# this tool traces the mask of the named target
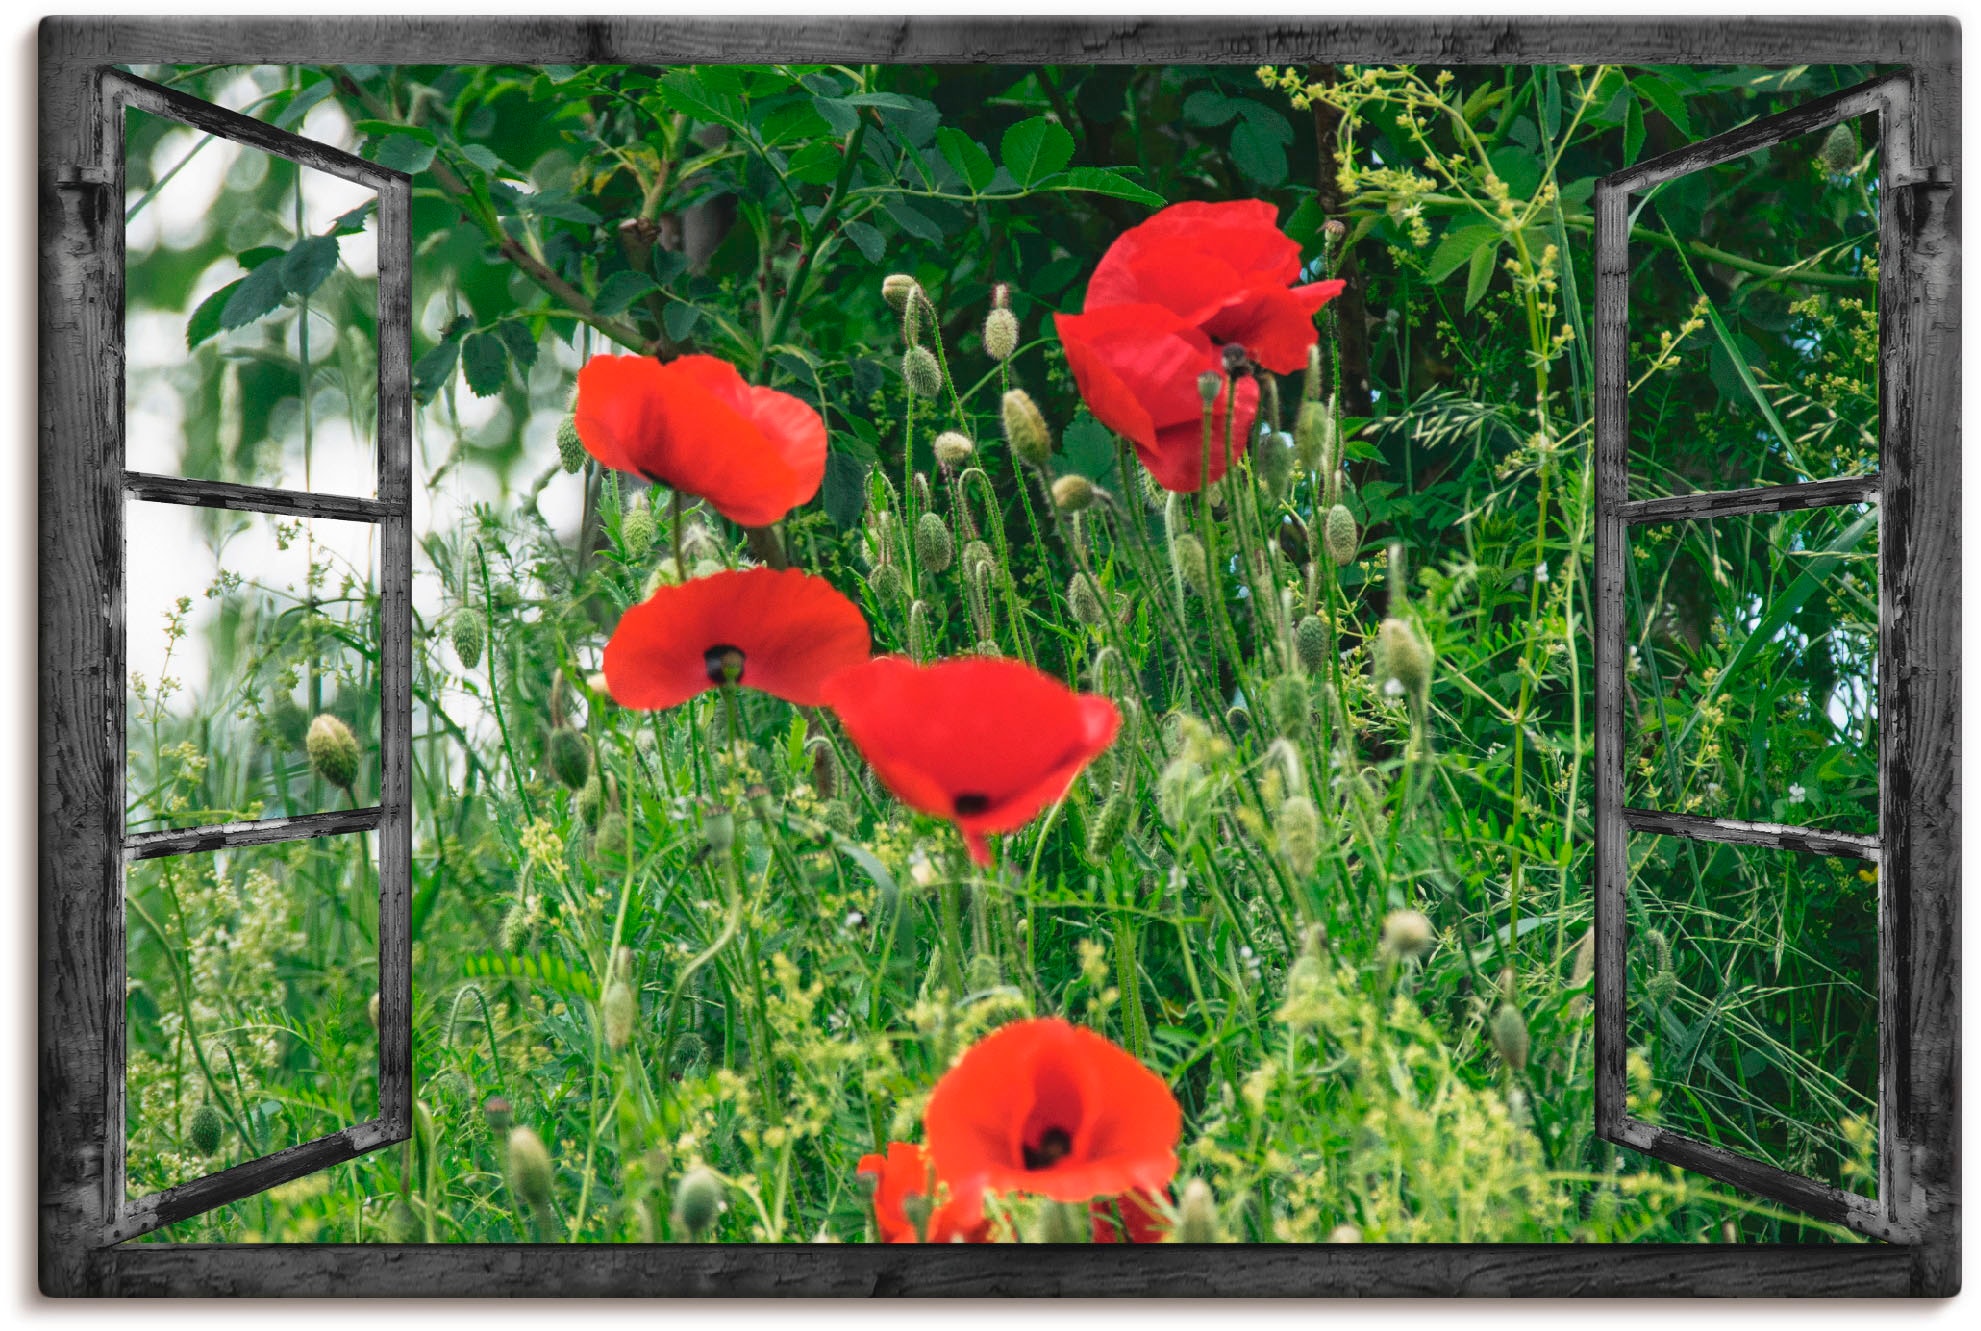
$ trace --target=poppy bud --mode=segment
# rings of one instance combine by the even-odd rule
[[[940,574],[950,567],[954,556],[954,544],[949,528],[940,516],[933,512],[926,512],[919,520],[916,531],[916,554],[921,567],[930,574]]]
[[[1425,915],[1415,910],[1397,910],[1389,913],[1384,920],[1381,942],[1382,951],[1394,958],[1406,958],[1418,956],[1429,946],[1433,935],[1431,923]]]
[[[588,826],[595,826],[603,801],[603,789],[598,773],[594,769],[578,792],[576,800],[576,807],[580,820]]]
[[[594,849],[599,856],[622,857],[626,855],[630,847],[630,829],[625,815],[616,809],[607,812],[601,816],[594,834]]]
[[[586,460],[587,452],[576,428],[575,415],[567,415],[560,420],[556,433],[556,441],[561,467],[565,472],[574,474],[582,470]]]
[[[1328,654],[1328,635],[1326,622],[1316,615],[1311,614],[1302,618],[1297,625],[1295,636],[1296,655],[1302,667],[1309,671],[1319,671],[1326,662]]]
[[[484,1103],[483,1110],[485,1118],[492,1131],[499,1134],[507,1132],[512,1122],[512,1108],[507,1098],[500,1095],[490,1095]]]
[[[980,993],[999,987],[1003,981],[997,957],[986,953],[978,953],[970,957],[964,972],[966,991],[974,993]]]
[[[1843,175],[1853,170],[1860,159],[1860,148],[1855,129],[1851,121],[1845,120],[1837,124],[1824,139],[1817,156],[1822,166],[1832,174]]]
[[[1125,832],[1134,809],[1129,782],[1125,781],[1108,798],[1089,828],[1087,853],[1090,860],[1099,863],[1106,860]]]
[[[1675,996],[1677,988],[1677,979],[1674,972],[1668,969],[1660,969],[1653,974],[1646,986],[1646,996],[1655,1007],[1662,1007],[1668,1004]]]
[[[1084,510],[1092,505],[1097,495],[1097,489],[1088,477],[1077,473],[1069,473],[1054,481],[1051,492],[1055,505],[1060,511],[1072,513]]]
[[[966,542],[961,553],[960,565],[965,577],[974,582],[984,577],[995,564],[993,552],[987,543],[979,539]]]
[[[898,311],[906,311],[912,296],[920,290],[920,283],[910,275],[897,273],[886,276],[882,284],[882,293],[887,302]]]
[[[1014,455],[1024,462],[1036,467],[1045,467],[1052,450],[1052,439],[1043,415],[1030,395],[1018,388],[1005,393],[1002,402],[1002,420],[1005,434]]]
[[[1296,877],[1305,879],[1313,873],[1319,857],[1319,816],[1313,801],[1305,795],[1296,795],[1287,799],[1281,807],[1274,829],[1280,854]]]
[[[1326,406],[1318,401],[1308,400],[1302,403],[1296,416],[1294,436],[1296,454],[1303,468],[1310,472],[1322,471],[1332,452],[1333,424],[1331,415]]]
[[[821,736],[809,742],[812,759],[812,771],[811,782],[816,793],[823,799],[831,799],[838,789],[838,761],[836,752],[829,741]]]
[[[210,1100],[203,1100],[190,1119],[188,1141],[201,1156],[211,1156],[219,1149],[223,1135],[224,1123],[223,1117]]]
[[[568,789],[581,790],[591,778],[592,762],[590,749],[583,736],[570,726],[559,726],[551,731],[548,744],[549,765],[556,776]]]
[[[1254,466],[1269,495],[1277,496],[1283,489],[1291,474],[1293,461],[1293,442],[1291,437],[1282,431],[1272,431],[1262,439],[1255,450]]]
[[[735,833],[735,821],[733,812],[728,806],[719,804],[710,806],[704,816],[702,830],[704,841],[711,853],[719,855],[728,852],[733,845]]]
[[[912,346],[904,355],[902,365],[903,376],[912,394],[927,399],[934,399],[940,394],[942,386],[941,367],[933,352],[919,346]]]
[[[544,1142],[535,1131],[527,1126],[517,1126],[510,1132],[507,1149],[507,1175],[510,1188],[518,1200],[533,1211],[545,1208],[549,1202],[552,1184],[553,1164]]]
[[[500,937],[504,951],[517,952],[526,937],[531,924],[529,911],[522,901],[517,901],[505,913],[500,928]]]
[[[1184,1189],[1179,1208],[1178,1222],[1170,1241],[1177,1243],[1213,1243],[1221,1241],[1215,1198],[1208,1183],[1201,1178],[1194,1178]]]
[[[624,978],[613,980],[600,1000],[601,1027],[608,1047],[615,1051],[623,1049],[630,1039],[638,1010],[637,997],[632,987]]]
[[[1285,674],[1274,679],[1268,687],[1266,700],[1268,711],[1279,734],[1293,739],[1304,733],[1311,710],[1307,679],[1299,674]]]
[[[643,559],[651,550],[657,534],[655,518],[650,510],[643,504],[636,504],[626,515],[620,526],[621,545],[630,559],[637,560]]]
[[[1432,656],[1413,625],[1407,621],[1395,618],[1385,618],[1379,627],[1372,658],[1378,682],[1394,681],[1409,698],[1421,705],[1425,698],[1431,678]]]
[[[1308,350],[1307,361],[1304,374],[1303,397],[1310,401],[1319,399],[1321,387],[1321,345],[1317,340]]]
[[[358,771],[359,751],[357,741],[348,726],[338,717],[325,712],[317,716],[311,723],[306,739],[306,749],[311,766],[318,776],[331,785],[348,790],[353,786]]]
[[[723,1207],[722,1184],[713,1172],[704,1166],[698,1166],[683,1175],[676,1188],[671,1219],[680,1237],[697,1242],[710,1230]]]
[[[450,633],[453,646],[464,670],[473,670],[479,662],[484,648],[484,634],[481,619],[470,610],[464,609],[457,612],[451,620]]]
[[[1087,1242],[1091,1240],[1091,1228],[1086,1205],[1039,1199],[1031,1231],[1031,1241],[1046,1244],[1073,1244]]]
[[[1330,558],[1339,568],[1353,563],[1360,546],[1360,533],[1352,512],[1344,505],[1337,503],[1327,511],[1323,532],[1323,542]]]
[[[1206,371],[1200,374],[1197,381],[1202,402],[1207,411],[1213,407],[1225,385],[1225,377],[1214,371]]]
[[[1513,1071],[1518,1072],[1526,1067],[1529,1051],[1529,1035],[1527,1026],[1519,1009],[1511,1004],[1503,1004],[1492,1019],[1490,1030],[1492,1043],[1501,1060]]]
[[[928,661],[934,654],[933,637],[929,621],[930,611],[925,601],[915,600],[910,608],[908,630],[908,644],[910,655],[918,662]]]
[[[879,600],[888,601],[896,599],[905,593],[905,579],[899,568],[891,563],[884,563],[873,569],[867,577],[868,586]]]
[[[1173,830],[1180,830],[1189,819],[1203,773],[1198,764],[1180,756],[1166,765],[1158,780],[1157,793],[1158,810],[1165,824]]]
[[[939,463],[946,469],[953,470],[967,466],[974,455],[975,447],[969,437],[957,431],[945,431],[937,436],[933,445],[933,451]]]
[[[1102,594],[1089,574],[1083,571],[1075,574],[1068,584],[1067,599],[1069,610],[1075,620],[1090,627],[1097,627],[1103,622],[1105,612],[1103,607]]]
[[[1007,308],[994,308],[987,315],[983,330],[984,349],[990,359],[1001,362],[1007,360],[1017,348],[1020,331],[1016,316]]]
[[[1210,590],[1207,557],[1202,544],[1195,535],[1187,532],[1176,536],[1171,543],[1170,550],[1173,568],[1177,576],[1186,587],[1200,596],[1208,597]]]

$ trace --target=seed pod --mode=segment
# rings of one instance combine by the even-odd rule
[[[1101,591],[1095,584],[1090,575],[1083,571],[1075,574],[1069,583],[1067,593],[1068,608],[1075,620],[1090,627],[1097,627],[1103,623],[1105,614]]]
[[[950,568],[954,555],[954,543],[948,526],[938,514],[930,512],[923,514],[917,525],[915,542],[917,559],[923,571],[932,574],[939,574]]]
[[[359,761],[358,743],[348,726],[338,717],[325,712],[317,716],[311,723],[306,739],[306,749],[310,763],[315,773],[330,785],[348,790],[353,786],[357,773]]]
[[[724,1205],[722,1183],[706,1166],[698,1166],[685,1173],[677,1184],[672,1211],[672,1221],[678,1237],[697,1242],[708,1233]]]
[[[522,901],[516,901],[505,913],[500,928],[500,937],[504,951],[513,953],[519,950],[530,928],[530,913]]]
[[[960,561],[961,570],[967,580],[974,582],[985,576],[987,569],[994,567],[995,559],[990,546],[980,539],[966,542],[962,549]]]
[[[934,353],[920,346],[911,346],[904,355],[902,366],[903,376],[912,394],[927,399],[934,399],[940,394],[942,387],[941,367]]]
[[[1280,855],[1295,876],[1304,880],[1314,872],[1320,852],[1318,811],[1312,800],[1305,795],[1293,795],[1282,804],[1274,829]]]
[[[221,1112],[208,1100],[203,1100],[195,1110],[190,1120],[188,1136],[189,1143],[201,1156],[211,1156],[220,1148],[225,1124]]]
[[[1432,925],[1425,915],[1415,910],[1397,910],[1389,913],[1384,920],[1381,941],[1382,951],[1393,958],[1406,958],[1418,956],[1429,946],[1433,936]]]
[[[995,308],[987,315],[983,329],[984,351],[990,359],[1000,362],[1007,360],[1014,352],[1019,341],[1020,331],[1016,316],[1007,308]]]
[[[1184,1189],[1180,1203],[1177,1225],[1170,1237],[1170,1242],[1202,1244],[1221,1241],[1215,1198],[1208,1183],[1203,1178],[1194,1178]]]
[[[1345,505],[1337,503],[1327,511],[1323,533],[1323,542],[1329,556],[1337,567],[1344,567],[1353,563],[1359,550],[1360,532],[1354,516]]]
[[[1202,768],[1187,758],[1179,757],[1168,763],[1158,779],[1157,794],[1158,810],[1165,824],[1173,830],[1180,830],[1189,819],[1202,778]]]
[[[507,1148],[507,1172],[509,1185],[516,1198],[531,1210],[540,1210],[548,1205],[552,1186],[553,1164],[544,1142],[532,1128],[519,1125],[510,1132]]]
[[[1195,535],[1187,532],[1174,537],[1170,546],[1172,565],[1177,576],[1186,588],[1203,597],[1209,597],[1210,587],[1207,558],[1202,544]]]
[[[547,747],[550,767],[560,782],[568,788],[575,790],[582,789],[592,778],[592,760],[590,748],[583,736],[569,725],[557,727],[551,731]]]
[[[576,799],[576,810],[581,821],[588,826],[595,826],[603,803],[603,787],[597,772],[593,770],[583,786],[579,789]]]
[[[735,836],[735,819],[733,811],[725,804],[713,804],[705,811],[702,826],[703,839],[710,852],[717,855],[725,854],[732,848]]]
[[[1278,497],[1291,475],[1293,460],[1293,442],[1290,436],[1280,431],[1271,431],[1255,447],[1254,466],[1269,495]]]
[[[614,808],[600,817],[593,839],[595,853],[601,857],[622,858],[630,851],[630,829],[625,814]]]
[[[1278,734],[1296,739],[1304,733],[1311,712],[1310,693],[1307,679],[1301,674],[1285,674],[1276,678],[1268,685],[1266,699],[1267,709]]]
[[[911,275],[896,273],[885,277],[882,284],[882,293],[887,303],[897,310],[905,312],[913,295],[920,291],[920,283]]]
[[[1097,490],[1089,478],[1078,473],[1068,473],[1054,481],[1051,492],[1056,507],[1062,512],[1075,513],[1089,508],[1096,498]]]
[[[638,1011],[637,997],[631,985],[623,978],[613,980],[600,999],[600,1012],[601,1026],[608,1047],[615,1051],[622,1050],[630,1040]]]
[[[938,461],[945,469],[954,470],[968,466],[975,453],[975,445],[968,436],[958,431],[945,431],[937,436],[933,444],[933,451]]]
[[[1207,412],[1212,410],[1225,384],[1224,376],[1214,371],[1205,371],[1199,375],[1197,382],[1202,403]]]
[[[629,558],[637,561],[645,558],[652,548],[657,534],[655,517],[644,503],[634,505],[621,523],[620,534],[622,547]]]
[[[891,563],[884,563],[872,569],[867,578],[868,586],[879,600],[891,602],[905,593],[905,578],[900,569]]]
[[[485,1101],[483,1107],[484,1116],[492,1132],[499,1135],[507,1132],[512,1123],[512,1109],[509,1099],[500,1095],[491,1095]]]
[[[560,420],[556,433],[556,441],[561,467],[565,472],[574,474],[582,470],[586,460],[587,452],[577,429],[574,415],[567,415]]]
[[[1818,160],[1824,168],[1833,174],[1841,175],[1851,172],[1860,161],[1860,145],[1852,121],[1846,120],[1837,124],[1825,138],[1818,152]]]
[[[1503,1004],[1492,1019],[1490,1030],[1492,1043],[1501,1060],[1514,1072],[1523,1070],[1527,1062],[1529,1051],[1529,1035],[1527,1026],[1519,1009],[1511,1004]]]
[[[1089,859],[1097,864],[1106,861],[1126,831],[1134,811],[1130,783],[1124,782],[1109,797],[1088,829],[1087,855]]]
[[[1318,672],[1328,660],[1328,636],[1326,622],[1316,615],[1311,614],[1302,618],[1297,625],[1295,635],[1296,655],[1302,667],[1309,671]]]
[[[464,608],[453,616],[450,625],[451,641],[462,666],[465,670],[473,670],[478,664],[485,646],[482,619],[472,611]]]
[[[808,742],[812,760],[811,783],[819,798],[829,800],[837,793],[839,783],[839,766],[836,752],[828,740],[821,735]]]
[[[910,655],[918,662],[928,661],[934,654],[933,632],[929,621],[931,613],[926,601],[916,600],[910,607],[908,627],[908,644]]]
[[[1381,622],[1373,649],[1372,661],[1378,683],[1386,687],[1393,680],[1415,704],[1421,705],[1427,695],[1432,669],[1432,656],[1413,625],[1404,619],[1386,618]]]
[[[1044,467],[1051,455],[1052,443],[1050,431],[1041,412],[1029,394],[1018,388],[1005,393],[1002,402],[1002,420],[1005,434],[1014,455],[1022,461],[1035,467]]]
[[[1332,414],[1326,404],[1308,399],[1302,403],[1296,416],[1294,436],[1295,454],[1303,469],[1310,473],[1320,475],[1331,469],[1335,462],[1336,431]]]

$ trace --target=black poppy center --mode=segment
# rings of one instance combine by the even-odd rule
[[[716,644],[706,650],[704,656],[707,677],[712,684],[720,685],[737,683],[742,679],[745,665],[745,654],[741,649],[729,644]]]
[[[1023,1159],[1026,1170],[1047,1170],[1070,1153],[1072,1146],[1071,1136],[1063,1129],[1054,1125],[1041,1134],[1036,1144],[1025,1144],[1023,1148]]]
[[[979,793],[963,793],[955,796],[953,803],[956,814],[960,816],[975,816],[987,812],[991,804],[990,796]]]

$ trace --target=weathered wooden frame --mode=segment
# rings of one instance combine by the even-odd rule
[[[1958,702],[1958,217],[1959,33],[1952,20],[1896,18],[1755,19],[913,20],[437,19],[47,19],[40,30],[40,1035],[40,1284],[47,1294],[800,1295],[1951,1295],[1958,1287],[1958,777],[1953,725]],[[1295,1247],[477,1246],[122,1244],[130,1234],[406,1136],[410,1111],[410,969],[381,956],[381,1116],[371,1123],[199,1182],[205,1194],[168,1201],[132,1228],[121,1194],[121,1076],[109,1077],[121,1038],[121,768],[113,720],[121,715],[121,527],[124,496],[354,517],[295,496],[126,475],[122,463],[120,184],[101,136],[105,70],[123,64],[405,62],[682,63],[744,60],[1260,63],[1872,63],[1897,66],[1914,176],[1887,194],[1883,282],[1887,451],[1878,493],[1886,518],[1881,700],[1887,773],[1881,835],[1887,1133],[1907,1150],[1887,1156],[1881,1190],[1907,1219],[1890,1241],[1865,1245],[1335,1245]],[[1598,639],[1621,642],[1622,424],[1621,190],[1615,179],[1598,192],[1598,484],[1607,506],[1598,527]],[[1598,660],[1599,884],[1598,1016],[1614,1028],[1599,1050],[1605,1134],[1621,1141],[1622,989],[1620,878],[1605,877],[1623,815],[1620,782],[1606,785],[1617,661]],[[402,178],[381,182],[381,273],[408,246]],[[378,822],[383,860],[409,855],[409,826],[388,764]],[[408,533],[409,496],[381,465],[377,517],[384,531]],[[382,323],[380,440],[406,437],[411,397],[388,393]],[[404,919],[403,881],[382,900],[382,921]],[[410,699],[386,682],[384,714],[409,716]],[[256,833],[225,827],[200,832],[237,844]],[[186,845],[161,842],[130,853],[179,853]],[[1840,502],[1813,489],[1805,504]]]

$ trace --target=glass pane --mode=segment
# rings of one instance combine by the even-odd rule
[[[1861,505],[1633,527],[1629,530],[1626,784],[1629,803],[1674,812],[1792,824],[1875,836],[1878,830],[1878,523],[1875,505]]]
[[[1878,469],[1877,270],[1878,117],[1866,116],[1681,178],[1639,197],[1630,240],[1631,490],[1633,499],[1874,473]]]
[[[1631,878],[1628,1012],[1633,1069],[1630,1110],[1634,1116],[1865,1196],[1876,1196],[1878,1049],[1876,868],[1862,861],[1640,834],[1630,837]]]
[[[135,109],[126,120],[126,342],[127,467],[159,474],[359,495],[375,494],[377,270],[374,192],[358,185]]]
[[[126,1110],[128,1195],[141,1196],[326,1134],[376,1115],[377,1043],[369,1006],[377,985],[377,875],[375,837],[355,835],[136,861],[126,871]]]
[[[136,832],[372,806],[378,799],[379,696],[375,526],[364,522],[293,518],[127,500],[126,505],[127,831]]]

